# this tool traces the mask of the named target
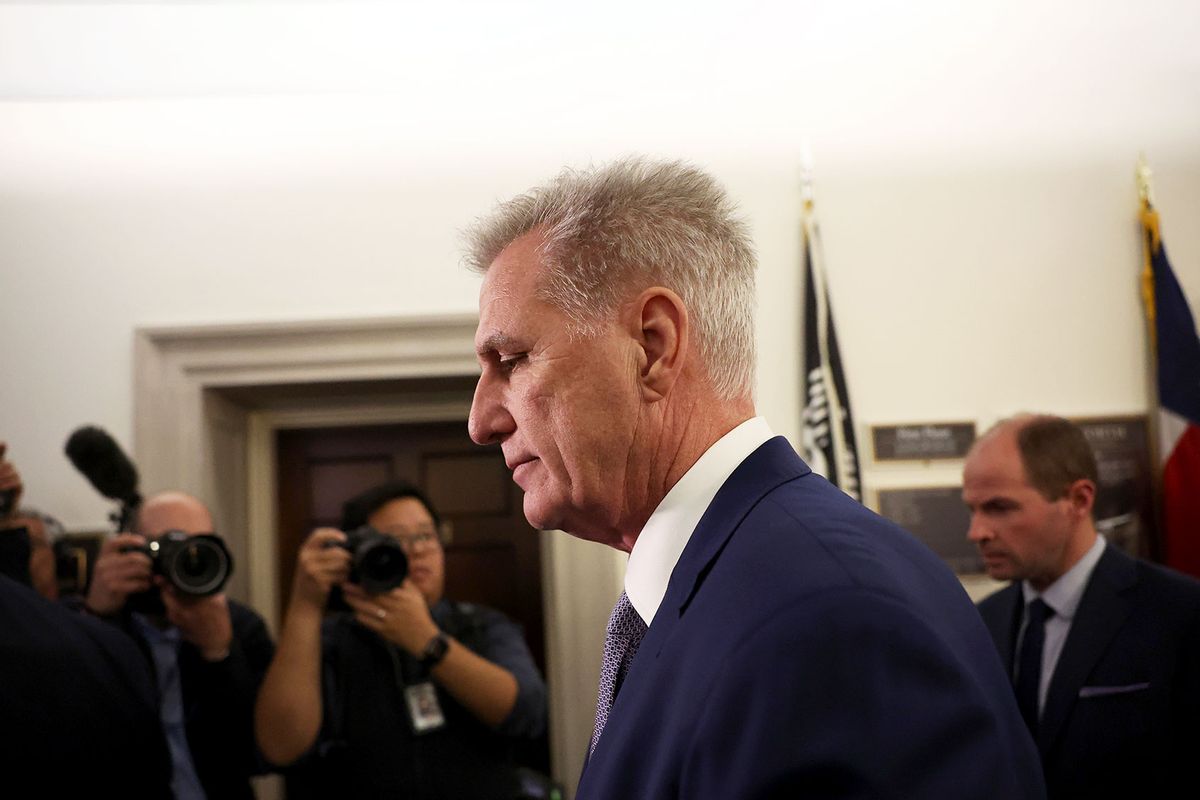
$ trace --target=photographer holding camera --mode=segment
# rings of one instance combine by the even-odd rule
[[[13,463],[6,458],[7,443],[0,442],[0,573],[22,584],[32,587],[47,599],[57,599],[53,554],[50,549],[43,521],[19,506],[23,488],[20,475]]]
[[[445,554],[439,539],[437,515],[420,491],[407,483],[393,482],[370,490],[344,504],[342,531],[326,528],[314,530],[300,551],[292,592],[277,651],[259,695],[255,721],[260,749],[272,763],[295,766],[289,790],[307,789],[316,796],[509,799],[522,796],[512,751],[517,739],[539,737],[546,724],[546,690],[518,627],[497,611],[444,598]],[[350,610],[322,618],[333,587],[340,586]],[[394,541],[380,542],[379,532]]]
[[[255,694],[275,650],[261,616],[218,591],[230,571],[228,553],[213,532],[213,522],[209,510],[193,496],[171,491],[151,496],[138,509],[134,533],[121,533],[102,544],[82,609],[116,625],[135,641],[152,668],[157,684],[160,718],[170,750],[173,771],[172,788],[177,798],[253,798],[249,777],[266,771],[252,737]]]

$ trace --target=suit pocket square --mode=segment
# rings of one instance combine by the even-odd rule
[[[1078,697],[1082,699],[1132,693],[1149,689],[1151,684],[1147,682],[1116,686],[1098,686],[1082,687],[1079,692]]]

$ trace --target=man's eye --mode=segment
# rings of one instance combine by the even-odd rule
[[[525,360],[526,356],[525,354],[516,354],[514,355],[504,355],[500,356],[498,361],[499,365],[503,370],[510,371],[520,363]]]

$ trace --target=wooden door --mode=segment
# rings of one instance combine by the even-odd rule
[[[359,492],[390,479],[405,479],[423,489],[446,523],[446,595],[453,600],[479,603],[498,609],[522,625],[534,659],[545,675],[545,656],[539,535],[523,518],[521,490],[512,481],[498,446],[478,447],[468,437],[465,421],[455,422],[286,430],[277,433],[278,517],[277,560],[282,609],[287,605],[298,548],[314,527],[339,525],[342,503]]]

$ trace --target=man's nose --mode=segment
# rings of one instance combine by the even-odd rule
[[[967,535],[968,540],[977,544],[991,538],[991,531],[983,521],[978,513],[972,513],[970,523]]]
[[[515,429],[515,423],[505,407],[502,400],[500,387],[486,373],[479,378],[474,395],[468,422],[469,435],[476,444],[485,445],[500,442]]]

